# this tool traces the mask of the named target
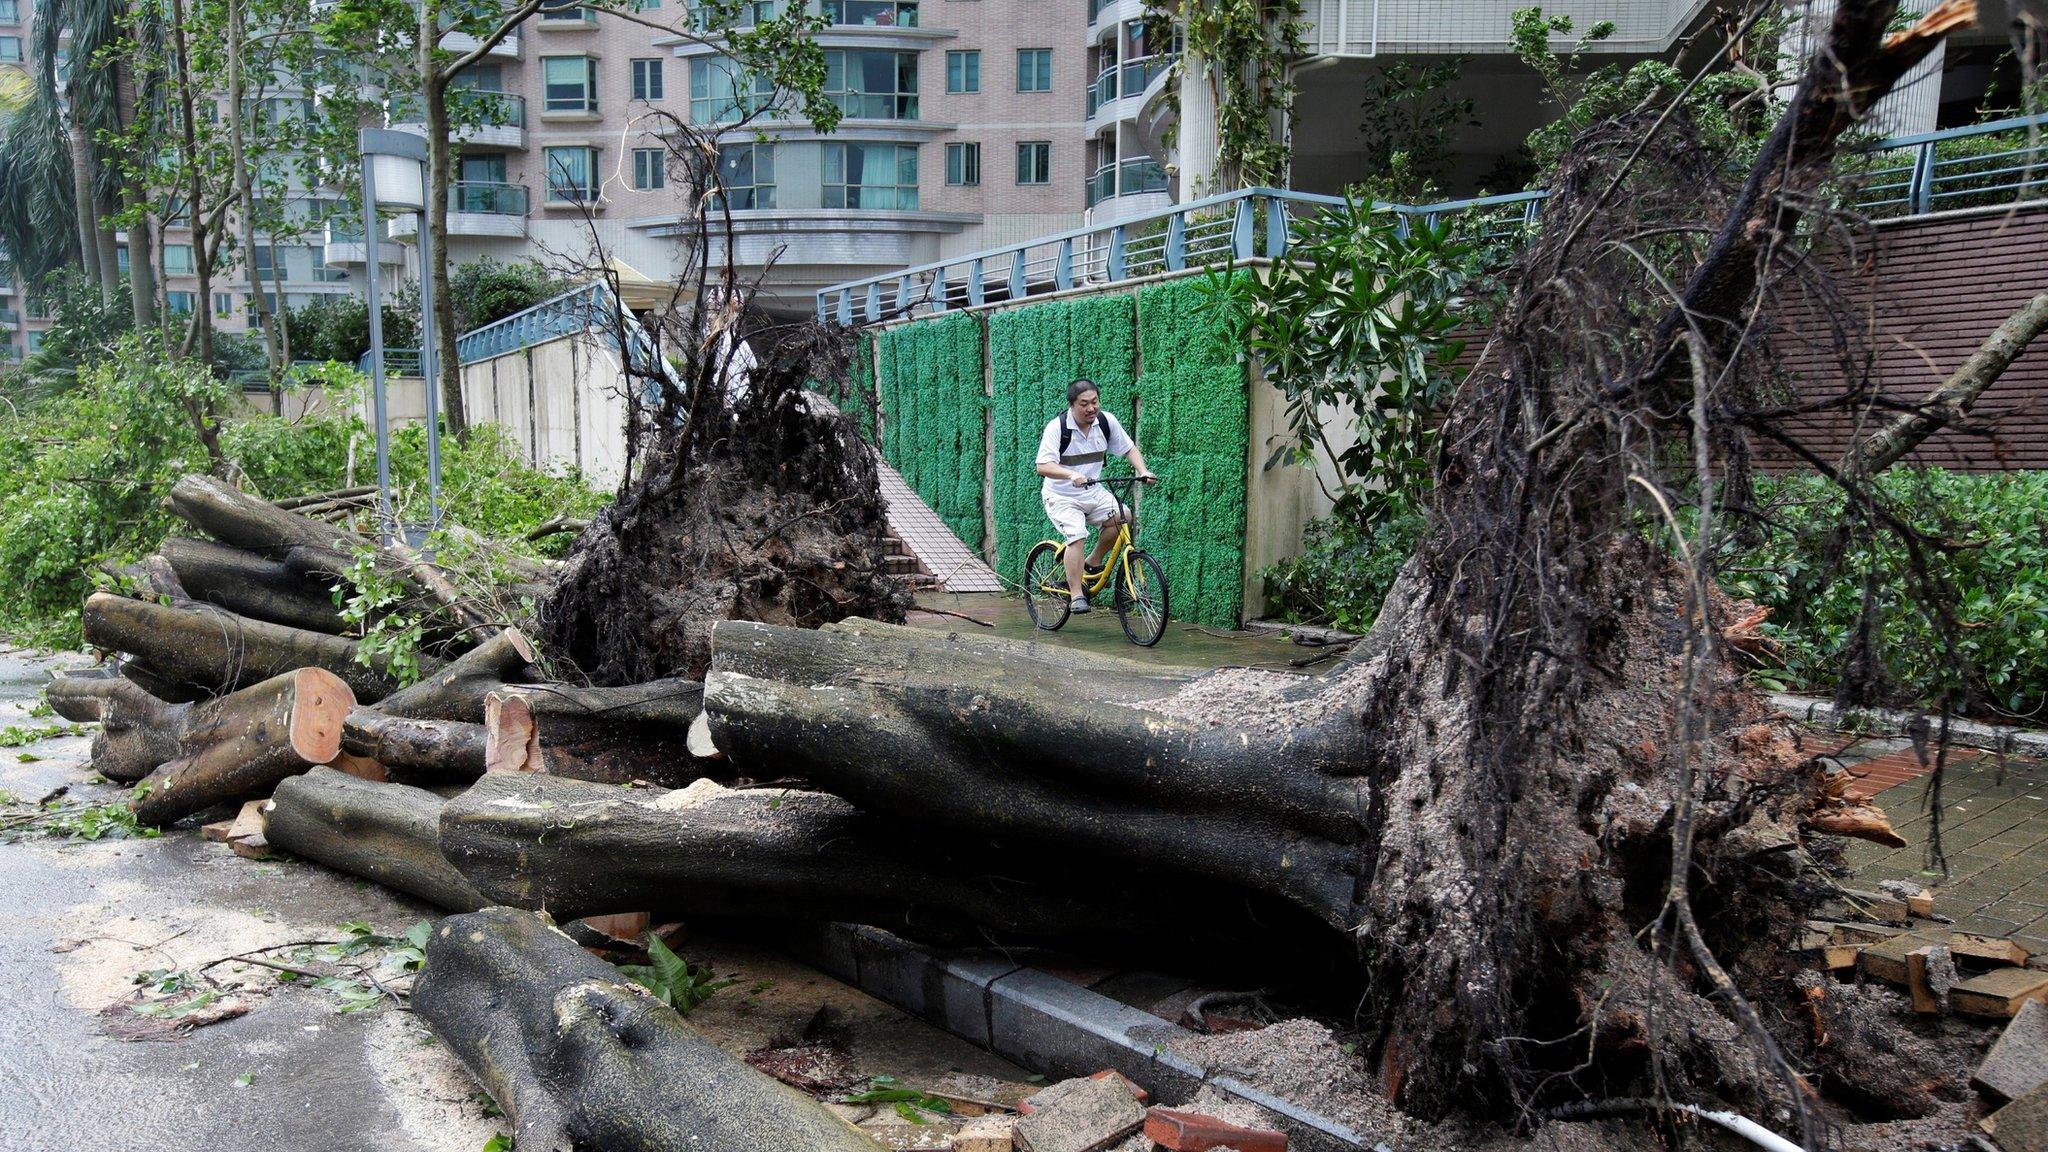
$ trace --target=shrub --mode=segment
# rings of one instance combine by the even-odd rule
[[[128,563],[154,550],[175,524],[161,502],[178,477],[210,466],[192,411],[228,411],[236,390],[196,361],[171,359],[130,340],[80,374],[77,388],[18,405],[0,405],[0,469],[11,481],[0,493],[0,632],[36,644],[76,646],[80,605],[100,565]],[[520,540],[526,531],[558,515],[588,516],[605,502],[576,476],[545,473],[525,464],[501,431],[479,427],[466,442],[444,439],[443,486],[446,519],[531,552]],[[274,498],[331,490],[344,484],[353,441],[358,481],[371,470],[370,434],[347,401],[294,421],[257,413],[220,426],[222,451],[259,492]],[[403,515],[410,520],[425,519],[425,429],[411,426],[394,432],[392,466]],[[343,368],[330,380],[306,380],[347,392],[361,383],[358,374]]]
[[[1422,515],[1410,509],[1365,527],[1349,516],[1339,515],[1311,521],[1305,528],[1303,553],[1263,569],[1269,617],[1286,623],[1317,624],[1361,634],[1371,626],[1389,589],[1415,547],[1424,526]]]
[[[1895,469],[1879,478],[1879,489],[1911,524],[1941,541],[1927,552],[1928,573],[1954,591],[1958,625],[1952,645],[1915,595],[1916,577],[1906,550],[1894,537],[1849,542],[1831,529],[1842,522],[1841,494],[1819,477],[1795,477],[1759,484],[1759,502],[1773,522],[1769,539],[1724,561],[1722,584],[1731,592],[1772,608],[1768,630],[1783,646],[1780,665],[1759,675],[1773,685],[1827,692],[1840,684],[1842,664],[1858,626],[1866,592],[1876,607],[1875,654],[1894,689],[1887,703],[1927,703],[1949,690],[1987,712],[2036,717],[2048,708],[2048,472],[1957,474],[1938,469]]]
[[[450,296],[454,306],[458,331],[465,332],[524,310],[566,290],[570,286],[555,279],[537,262],[530,260],[502,263],[487,255],[455,268],[450,274]]]

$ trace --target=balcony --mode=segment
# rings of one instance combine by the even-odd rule
[[[528,188],[517,184],[477,181],[457,181],[448,188],[448,233],[452,236],[519,239],[526,236],[530,200]],[[407,214],[394,219],[391,224],[391,235],[397,239],[416,235],[418,224],[416,215]]]
[[[361,268],[365,262],[365,248],[360,222],[331,220],[325,226],[322,261],[325,266],[337,268]],[[376,244],[378,264],[383,265],[398,265],[403,263],[403,250],[400,245],[386,241]]]
[[[468,125],[455,131],[453,137],[458,145],[471,149],[493,151],[525,149],[526,101],[524,96],[514,93],[480,89],[451,89],[449,111],[457,122],[468,121]],[[416,96],[392,97],[387,103],[387,120],[392,129],[426,136],[424,114]]]
[[[1159,53],[1126,61],[1103,69],[1089,86],[1087,98],[1087,115],[1090,121],[1131,119],[1140,114],[1143,98],[1156,80],[1170,69],[1177,57],[1176,53]]]
[[[891,27],[919,27],[919,5],[917,0],[825,0],[822,10],[829,22],[836,26]]]
[[[19,327],[21,322],[20,312],[10,308],[0,308],[0,327],[13,328]]]
[[[452,31],[443,33],[439,47],[458,55],[473,51],[479,43],[478,39],[470,34]],[[518,59],[521,53],[520,31],[515,28],[488,51],[487,58]]]
[[[1088,180],[1086,192],[1086,206],[1092,208],[1104,201],[1113,198],[1167,193],[1170,189],[1170,179],[1164,167],[1150,156],[1103,165]]]

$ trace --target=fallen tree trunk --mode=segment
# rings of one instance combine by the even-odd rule
[[[92,745],[92,767],[109,781],[130,782],[143,778],[158,766],[181,755],[177,731],[192,704],[163,701],[132,680],[110,670],[108,675],[58,675],[44,691],[55,712],[69,720],[100,724]]]
[[[484,720],[486,698],[525,677],[538,658],[528,640],[516,629],[504,629],[460,656],[422,676],[420,680],[378,702],[378,710],[392,716],[456,721],[479,724]]]
[[[932,838],[912,835],[907,827],[877,819],[828,794],[777,789],[732,790],[705,780],[678,791],[634,789],[544,775],[490,773],[442,809],[440,839],[443,855],[491,901],[547,911],[563,920],[641,910],[665,919],[704,915],[845,920],[888,927],[934,943],[970,943],[994,935],[1014,940],[1111,939],[1167,933],[1172,915],[1141,900],[1113,900],[1114,883],[1032,883],[1003,877],[1028,872],[1020,862],[1003,869],[987,860],[945,855]],[[1218,927],[1233,922],[1227,910],[1212,917]]]
[[[189,709],[179,729],[180,758],[161,765],[135,787],[129,804],[139,821],[160,826],[226,801],[267,795],[283,778],[333,760],[341,750],[341,725],[355,702],[344,682],[319,668],[303,668]]]
[[[756,1071],[712,1044],[669,1008],[579,947],[542,916],[494,907],[441,922],[426,950],[427,960],[410,1000],[413,1009],[474,1074],[514,1123],[514,1139],[523,1152],[570,1152],[597,1147],[612,1152],[668,1152],[689,1148],[758,1152],[880,1152],[876,1144],[808,1097]]]
[[[390,887],[451,911],[467,913],[489,903],[442,855],[438,845],[440,812],[445,801],[431,792],[398,784],[368,782],[328,767],[318,766],[279,782],[266,809],[266,838],[274,845],[322,865]]]
[[[94,647],[133,654],[167,682],[215,694],[233,691],[301,667],[318,667],[344,680],[359,701],[375,702],[398,690],[387,657],[378,657],[368,666],[357,660],[358,643],[341,637],[245,618],[209,605],[186,602],[169,606],[97,592],[87,599],[82,620],[85,637]],[[423,655],[418,658],[422,668],[438,669],[443,662]]]
[[[342,747],[350,754],[372,760],[390,769],[404,769],[434,780],[462,781],[474,779],[486,772],[490,734],[486,726],[455,721],[423,720],[390,715],[374,708],[358,707],[349,714],[343,726]]]
[[[221,542],[268,559],[281,559],[293,547],[310,547],[350,557],[357,549],[371,546],[371,541],[351,531],[304,516],[238,490],[215,477],[203,474],[191,474],[181,477],[173,486],[165,504],[173,514]]]
[[[1262,729],[1169,715],[1143,706],[1193,682],[1193,676],[1110,658],[1082,658],[1065,650],[863,622],[814,631],[732,621],[718,624],[704,700],[713,740],[738,772],[799,775],[865,809],[907,818],[915,814],[964,835],[984,827],[1065,852],[1129,863],[1153,862],[1184,875],[1275,895],[1341,932],[1353,927],[1358,853],[1369,837],[1371,792],[1352,765],[1361,737],[1315,717],[1270,719]],[[1276,675],[1274,683],[1296,685],[1302,678]]]
[[[173,536],[164,541],[159,552],[175,572],[190,600],[215,605],[245,617],[328,634],[342,634],[348,629],[331,597],[331,585],[307,581],[287,571],[281,563],[263,559],[246,551],[208,541]]]

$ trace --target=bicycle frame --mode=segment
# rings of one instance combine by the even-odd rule
[[[1098,481],[1110,490],[1117,503],[1121,521],[1117,526],[1115,542],[1100,571],[1083,577],[1084,590],[1092,597],[1108,587],[1113,577],[1121,575],[1125,582],[1125,590],[1135,598],[1135,589],[1131,586],[1128,574],[1127,556],[1135,546],[1131,523],[1134,518],[1129,507],[1117,492],[1114,485],[1127,485],[1136,483],[1135,477]],[[1063,594],[1067,592],[1062,571],[1057,591]],[[1044,541],[1062,549],[1066,546],[1062,541]]]

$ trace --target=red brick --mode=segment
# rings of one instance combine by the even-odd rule
[[[1155,1106],[1148,1111],[1143,1131],[1145,1137],[1167,1152],[1206,1152],[1218,1148],[1235,1149],[1239,1152],[1286,1152],[1289,1138],[1279,1131],[1245,1128],[1203,1114]]]

